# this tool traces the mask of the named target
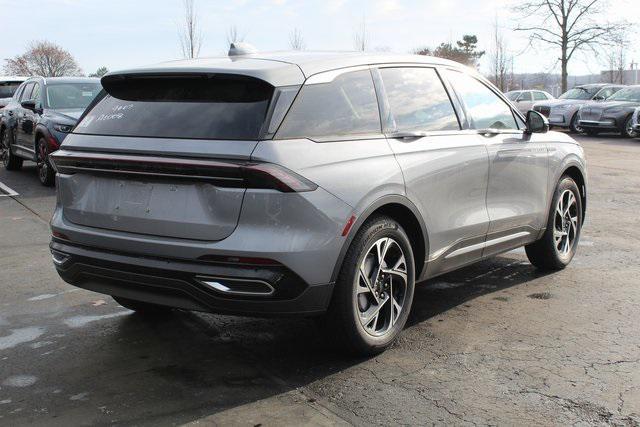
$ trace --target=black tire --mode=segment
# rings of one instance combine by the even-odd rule
[[[171,307],[153,304],[122,297],[116,296],[111,296],[117,303],[126,308],[142,315],[155,316],[167,315],[172,311]]]
[[[582,224],[582,201],[579,188],[573,179],[568,176],[563,176],[557,186],[555,192],[548,217],[546,230],[542,238],[536,242],[525,247],[527,257],[533,265],[542,270],[552,271],[564,269],[571,261],[576,252],[580,236]],[[571,241],[571,221],[567,221],[565,217],[561,217],[557,214],[560,198],[567,195],[566,191],[570,191],[575,199],[575,208],[568,207],[570,216],[575,215],[576,223],[573,234],[573,238]],[[566,239],[557,236],[556,232],[561,233],[567,232]],[[567,249],[564,253],[558,246]],[[561,218],[558,225],[557,218]]]
[[[582,127],[578,125],[578,115],[576,112],[571,119],[569,128],[571,132],[576,133],[580,133],[584,132]]]
[[[594,137],[599,135],[599,130],[591,129],[584,129],[584,133],[585,133],[590,136],[592,136]]]
[[[337,339],[342,349],[354,354],[365,356],[377,354],[383,351],[391,345],[405,326],[412,304],[415,285],[415,271],[413,253],[409,239],[399,223],[386,216],[376,216],[367,220],[358,232],[346,253],[334,290],[331,303],[324,320],[332,339]],[[406,285],[402,288],[403,276],[378,270],[376,265],[383,265],[377,262],[375,254],[376,248],[385,247],[384,265],[395,264],[396,272],[406,272]],[[363,324],[367,307],[374,313],[377,306],[379,314],[371,323]],[[360,267],[370,265],[370,272],[375,274],[366,273],[371,287],[364,287],[366,283],[360,274]],[[385,331],[378,336],[374,335],[376,327],[380,324]],[[379,289],[381,293],[369,292],[358,292],[358,288],[363,289]],[[402,299],[399,311],[393,303]],[[374,332],[365,330],[372,325]],[[404,254],[404,264],[399,264]],[[380,276],[383,280],[375,281]]]
[[[54,185],[55,181],[55,172],[49,161],[48,156],[48,147],[46,142],[43,137],[37,141],[36,151],[37,161],[36,160],[38,174],[41,184],[49,187]]]
[[[12,144],[13,144],[11,131],[7,129],[2,132],[1,139],[0,156],[4,166],[6,170],[20,170],[23,164],[23,159],[19,157],[12,153],[11,148]]]
[[[634,138],[638,136],[638,133],[633,129],[632,120],[632,115],[629,115],[625,121],[623,126],[621,130],[620,131],[622,136],[628,138]]]

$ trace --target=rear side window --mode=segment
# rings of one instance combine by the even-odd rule
[[[274,88],[266,82],[250,77],[230,75],[188,75],[184,76],[147,76],[123,78],[116,76],[103,80],[104,87],[108,94],[88,113],[75,129],[76,133],[121,136],[205,139],[255,140],[259,138]]]
[[[448,95],[439,77],[433,68],[382,68],[380,72],[389,103],[395,127],[391,131],[421,130],[428,131],[456,130],[460,129],[457,117]]]
[[[381,133],[380,119],[376,95],[370,70],[361,70],[338,75],[332,82],[307,85],[303,86],[285,119],[276,135],[277,139],[302,138],[326,138],[330,137],[377,133]]]
[[[518,129],[518,128],[511,109],[502,99],[486,86],[476,79],[463,73],[456,71],[447,70],[446,74],[454,89],[464,104],[467,113],[474,129]]]

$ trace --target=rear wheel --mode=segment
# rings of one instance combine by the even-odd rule
[[[117,303],[126,308],[140,314],[152,316],[165,315],[171,312],[173,308],[165,306],[148,303],[127,298],[116,296],[111,296]]]
[[[381,352],[391,345],[402,330],[407,320],[412,303],[415,285],[413,252],[407,235],[397,222],[388,217],[378,216],[367,221],[355,237],[345,257],[336,285],[332,301],[325,319],[333,336],[337,337],[345,349],[360,355],[373,355]]]
[[[570,128],[571,132],[577,133],[581,133],[583,132],[583,128],[578,124],[578,115],[579,114],[575,113],[572,118],[570,124]]]
[[[47,186],[53,186],[55,182],[55,172],[52,167],[49,161],[48,156],[48,149],[46,141],[42,138],[38,141],[37,152],[37,168],[39,179],[42,185]]]
[[[638,136],[638,133],[633,129],[633,125],[632,116],[630,115],[626,120],[623,128],[621,131],[622,136],[629,138],[634,138]]]
[[[546,230],[542,238],[536,242],[525,247],[527,257],[534,266],[544,270],[561,270],[569,264],[575,254],[580,236],[582,221],[582,202],[579,189],[574,180],[568,176],[564,176],[557,186],[549,215]]]
[[[0,145],[0,157],[4,166],[6,170],[18,170],[22,167],[23,163],[23,159],[17,156],[11,152],[12,139],[12,135],[10,129],[5,129],[0,136],[2,139]]]

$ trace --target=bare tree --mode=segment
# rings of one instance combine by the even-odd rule
[[[289,35],[289,45],[292,50],[296,50],[300,51],[305,49],[306,47],[304,39],[299,29],[298,28],[294,28]]]
[[[227,45],[231,45],[233,43],[240,42],[244,42],[245,38],[245,35],[241,34],[240,33],[237,26],[233,25],[228,28],[226,37],[227,41]]]
[[[521,17],[522,23],[515,30],[529,33],[530,42],[553,46],[560,48],[560,55],[562,86],[562,92],[567,91],[568,65],[576,52],[590,50],[597,54],[597,49],[605,45],[610,45],[619,39],[621,34],[628,25],[622,22],[606,22],[603,17],[608,5],[606,0],[527,0],[517,5],[515,10]]]
[[[200,52],[203,38],[195,5],[195,0],[183,0],[184,12],[184,21],[179,24],[181,28],[179,34],[181,50],[184,58],[190,59],[198,57]]]
[[[496,16],[493,30],[493,45],[490,51],[489,58],[491,66],[492,78],[494,84],[502,91],[509,90],[509,64],[510,66],[512,56],[508,52],[508,48],[499,26],[498,18]]]
[[[46,41],[37,41],[31,43],[27,52],[9,59],[5,59],[4,71],[9,74],[30,76],[34,75],[46,77],[75,76],[82,75],[82,71],[73,57],[70,53],[54,43]]]
[[[365,18],[363,17],[362,21],[360,26],[354,30],[353,39],[354,48],[355,50],[364,52],[368,46],[368,36],[366,22]]]

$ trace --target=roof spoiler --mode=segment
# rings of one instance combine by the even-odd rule
[[[252,45],[248,43],[240,42],[232,42],[229,49],[228,54],[229,57],[243,55],[254,54],[259,51]]]

